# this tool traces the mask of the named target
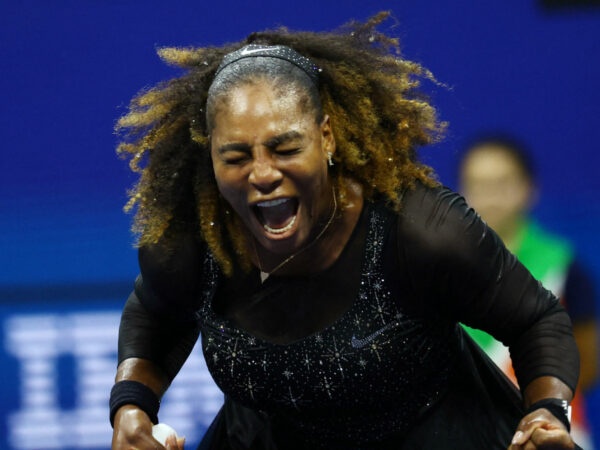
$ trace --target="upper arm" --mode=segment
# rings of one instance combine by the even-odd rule
[[[199,324],[195,313],[200,307],[203,299],[201,290],[203,278],[202,261],[205,254],[202,245],[195,240],[182,238],[174,245],[166,246],[161,243],[139,248],[140,276],[136,279],[134,292],[130,295],[122,314],[119,335],[119,362],[132,358],[140,358],[151,361],[161,369],[172,379],[178,371],[194,346],[199,334]]]
[[[398,236],[399,256],[409,271],[418,295],[426,303],[430,313],[443,315],[448,318],[488,332],[510,347],[516,374],[520,384],[524,386],[537,377],[547,375],[556,376],[573,389],[576,385],[578,373],[578,352],[573,339],[570,319],[556,297],[542,286],[503,244],[495,232],[489,228],[459,195],[443,188],[426,190],[422,188],[409,197],[399,221]]]
[[[498,236],[459,195],[445,188],[431,189],[418,188],[407,200],[400,218],[398,246],[406,265],[412,272],[429,304],[435,311],[474,327],[484,329],[507,343],[557,303],[557,299],[531,276],[529,272],[506,248]]]
[[[140,274],[135,283],[135,292],[140,301],[150,312],[179,320],[189,320],[200,307],[203,279],[203,259],[206,253],[206,245],[190,235],[180,235],[176,241],[167,244],[161,242],[151,245],[144,246],[139,249],[138,255]]]

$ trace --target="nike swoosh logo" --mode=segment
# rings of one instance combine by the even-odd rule
[[[252,54],[255,53],[262,52],[266,49],[264,48],[253,49],[243,48],[240,54],[245,56],[246,55]]]
[[[361,339],[357,339],[355,335],[352,336],[351,341],[351,347],[358,349],[362,348],[366,346],[374,340],[380,335],[386,331],[394,327],[394,323],[389,323],[381,328],[377,330],[373,333]]]

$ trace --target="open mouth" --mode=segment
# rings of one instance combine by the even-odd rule
[[[298,205],[297,199],[291,198],[281,198],[262,202],[255,204],[254,209],[256,216],[263,227],[268,233],[279,235],[284,233],[292,229],[296,221]]]

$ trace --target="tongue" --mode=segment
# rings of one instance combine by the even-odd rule
[[[295,202],[291,201],[286,201],[288,202],[272,207],[259,207],[259,208],[264,224],[270,228],[275,229],[279,229],[285,227],[292,220],[295,215]]]

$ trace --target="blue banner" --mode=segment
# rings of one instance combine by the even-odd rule
[[[14,450],[91,449],[110,449],[112,431],[108,419],[108,395],[113,383],[117,362],[117,334],[122,301],[108,299],[104,301],[74,301],[51,305],[33,303],[0,306],[0,328],[3,346],[0,355],[0,365],[3,369],[0,387],[0,449]],[[179,435],[186,437],[186,448],[195,448],[205,430],[223,402],[222,394],[210,379],[198,344],[161,403],[160,421],[171,425]]]

